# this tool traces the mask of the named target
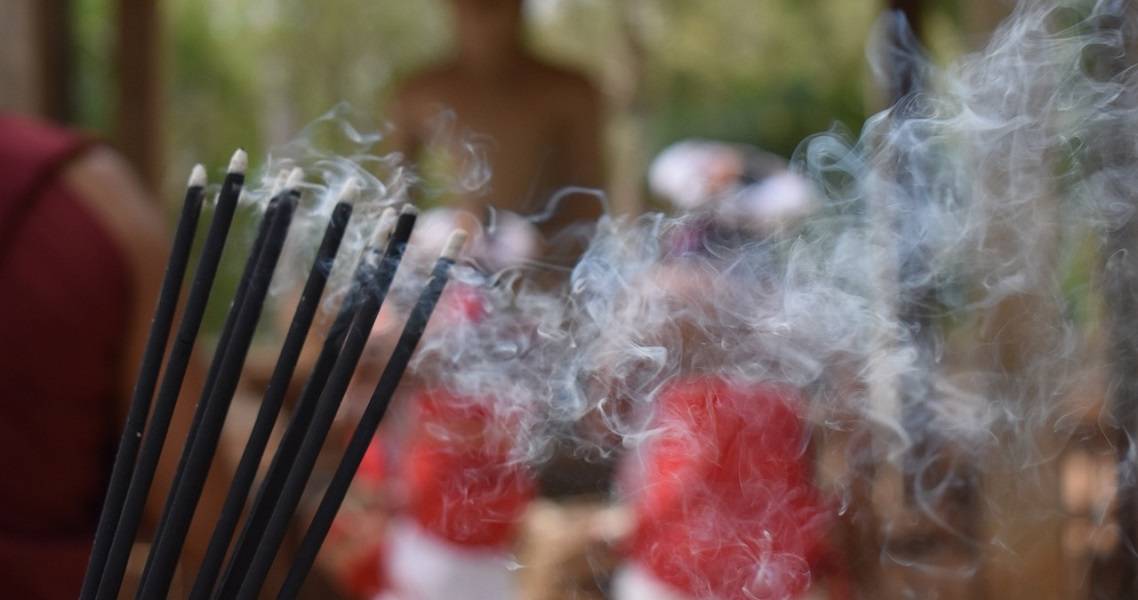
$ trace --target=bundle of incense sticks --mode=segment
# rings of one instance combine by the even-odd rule
[[[361,189],[359,181],[350,179],[342,188],[313,261],[256,418],[190,595],[195,599],[257,596],[292,518],[375,321],[400,264],[418,214],[412,205],[383,213],[371,243],[362,251],[349,291],[331,328],[231,553],[231,543],[313,320]],[[206,182],[204,167],[193,168],[105,500],[80,598],[115,599],[120,593],[126,567],[225,246],[244,182],[248,156],[239,149],[230,162],[168,357],[166,350],[200,215]],[[302,195],[303,172],[296,168],[280,181],[265,209],[229,309],[195,412],[136,597],[147,599],[167,597],[273,277]],[[296,558],[280,597],[293,597],[308,572],[366,448],[386,410],[447,281],[467,234],[454,232],[416,304],[305,538],[303,554]]]

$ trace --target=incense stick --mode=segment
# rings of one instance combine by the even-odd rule
[[[352,289],[344,300],[328,334],[262,482],[220,581],[219,593],[214,597],[232,597],[241,583],[241,578],[251,562],[282,488],[301,445],[321,394],[338,357],[364,291],[376,277],[375,269],[385,264],[381,247],[385,246],[391,251],[400,247],[389,244],[390,235],[397,224],[395,210],[388,208],[381,217],[372,246],[362,252],[353,277]],[[198,588],[196,598],[201,599],[202,590]],[[210,584],[202,582],[201,588]]]
[[[173,502],[178,495],[178,489],[184,476],[189,449],[195,439],[222,362],[231,339],[234,326],[244,302],[248,287],[280,200],[278,193],[283,187],[289,172],[282,171],[278,176],[271,193],[271,198],[261,216],[254,239],[246,258],[245,265],[229,307],[192,419],[186,437],[186,442],[178,463],[170,490],[168,492],[154,538],[156,540],[161,537],[167,525]],[[148,578],[152,562],[148,559],[140,580],[144,581]]]
[[[389,406],[396,390],[448,280],[450,269],[466,238],[466,231],[456,230],[449,240],[407,321],[400,337],[352,436],[344,455],[324,495],[294,558],[286,579],[277,597],[281,599],[296,598],[303,582],[311,568],[363,459]]]
[[[138,598],[162,599],[166,597],[188,531],[220,439],[221,432],[249,350],[271,281],[281,254],[300,195],[298,186],[302,178],[301,169],[294,169],[281,195],[259,255],[249,258],[255,265],[242,303],[230,311],[238,314],[232,329],[232,336],[224,351],[213,387],[200,405],[205,407],[196,437],[187,440],[183,453],[185,469],[172,496],[170,511],[163,520],[166,524],[155,541],[148,563],[151,567],[140,588]]]
[[[230,596],[223,586],[220,597],[255,598],[264,581],[287,530],[319,454],[367,341],[383,300],[389,288],[416,217],[415,212],[404,212],[400,217],[395,233],[380,265],[374,283],[368,286],[322,394],[294,462],[290,469],[270,517],[247,570],[234,570],[229,574],[234,585],[241,578],[236,596]]]
[[[214,386],[220,366],[220,357],[223,356],[231,338],[234,325],[242,305],[260,253],[263,247],[280,200],[280,196],[290,172],[282,171],[276,178],[270,194],[270,199],[263,212],[252,244],[249,250],[243,270],[232,299],[217,343],[214,349],[214,356],[207,374],[202,391],[204,397],[208,397],[208,393]],[[193,439],[200,422],[200,417],[205,405],[199,405],[192,422],[188,439]],[[178,471],[178,480],[183,469],[180,463]]]
[[[208,598],[224,560],[225,555],[256,473],[312,323],[336,256],[353,211],[353,203],[359,192],[359,183],[353,179],[345,185],[334,208],[302,292],[250,434],[235,472],[189,598]]]
[[[81,593],[82,598],[94,597],[106,561],[130,480],[160,369],[192,248],[195,233],[200,216],[207,176],[203,165],[194,165],[188,182],[181,215],[178,222],[128,411],[105,496]]]
[[[216,207],[191,286],[182,319],[172,347],[154,405],[154,411],[147,428],[103,569],[101,573],[95,599],[112,600],[117,597],[143,510],[190,358],[244,182],[244,173],[247,166],[247,154],[239,149],[232,158],[218,198]]]

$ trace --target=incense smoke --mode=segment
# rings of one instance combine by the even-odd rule
[[[614,398],[598,397],[581,386],[593,376],[616,386],[615,395],[648,403],[661,383],[680,370],[726,370],[744,378],[775,379],[801,388],[822,381],[833,364],[856,365],[857,377],[902,378],[907,369],[921,369],[949,405],[981,399],[953,381],[975,375],[1027,380],[1054,375],[1042,397],[1014,398],[1015,411],[939,413],[952,436],[984,434],[1001,418],[1035,429],[1048,419],[1069,368],[1080,326],[1056,307],[1055,320],[1034,323],[1049,342],[1043,351],[1015,369],[956,354],[995,344],[984,330],[986,314],[1010,300],[1030,297],[1046,303],[1067,303],[1059,286],[1067,240],[1101,235],[1129,216],[1129,163],[1109,164],[1102,159],[1113,143],[1105,133],[1126,129],[1135,115],[1126,101],[1130,72],[1103,79],[1088,71],[1088,52],[1123,52],[1118,32],[1093,29],[1105,8],[1097,7],[1087,14],[1049,3],[1020,7],[984,51],[963,58],[942,71],[922,62],[926,89],[869,120],[857,140],[838,130],[806,140],[793,158],[795,170],[813,181],[823,201],[821,211],[793,230],[774,233],[732,232],[698,239],[695,249],[671,239],[698,225],[699,216],[604,218],[566,286],[549,292],[525,281],[523,269],[469,276],[469,283],[487,291],[489,311],[512,311],[511,323],[529,323],[534,336],[502,359],[503,368],[549,342],[563,352],[528,365],[556,378],[558,391],[535,394],[553,416],[572,422]],[[917,364],[919,335],[897,317],[897,305],[934,288],[933,365]],[[477,360],[468,345],[440,330],[420,355]],[[865,397],[860,412],[901,434],[904,429],[891,402]],[[484,340],[510,339],[491,317],[473,325],[485,328]],[[959,342],[946,338],[943,329],[967,330],[970,336]],[[994,404],[986,389],[983,404]]]
[[[866,122],[857,138],[838,129],[808,138],[793,156],[793,171],[813,183],[817,212],[803,219],[774,223],[769,214],[720,223],[710,214],[602,218],[570,275],[552,286],[533,262],[495,263],[486,250],[461,262],[413,365],[419,378],[492,415],[483,425],[497,440],[508,429],[507,463],[537,470],[561,444],[590,457],[633,456],[665,435],[689,435],[659,426],[658,403],[679,382],[709,376],[739,385],[793,390],[814,439],[796,451],[823,453],[831,440],[847,440],[840,469],[823,483],[833,498],[832,521],[874,505],[881,566],[965,578],[984,556],[1014,556],[1021,546],[999,523],[1014,516],[1023,527],[1050,527],[1061,514],[1055,471],[1059,453],[1088,399],[1071,397],[1102,372],[1102,281],[1130,269],[1128,252],[1110,250],[1106,242],[1134,218],[1135,142],[1125,135],[1136,130],[1133,70],[1112,67],[1126,54],[1119,8],[1107,1],[1090,6],[1053,1],[1021,4],[982,50],[939,69],[897,35],[894,17],[884,17],[871,56],[879,75],[903,62],[917,72],[920,89]],[[349,175],[361,178],[372,206],[356,213],[342,265],[353,265],[379,207],[404,201],[417,180],[396,157],[368,154],[375,141],[331,116],[321,119],[359,147],[350,153],[313,153],[308,142],[271,158],[266,177],[293,163],[312,167],[311,215],[326,215],[336,190]],[[779,580],[810,579],[804,558],[770,548],[739,567],[753,597],[778,597]],[[947,568],[901,543],[913,518],[926,521],[961,548],[966,559]],[[425,276],[411,255],[384,312],[406,307]],[[465,192],[487,185],[487,173],[475,147],[455,184]],[[475,247],[493,248],[495,229],[475,232]],[[886,490],[869,499],[858,494],[859,485]]]
[[[701,226],[701,215],[604,218],[565,286],[549,292],[515,270],[489,275],[470,268],[457,278],[480,291],[481,315],[456,326],[437,327],[421,348],[417,364],[432,379],[473,402],[491,403],[516,432],[512,459],[535,466],[549,455],[551,443],[569,438],[584,452],[631,452],[662,434],[652,426],[656,401],[675,381],[702,375],[800,390],[819,440],[832,432],[872,437],[845,458],[847,465],[873,463],[908,480],[906,498],[880,503],[881,562],[934,572],[937,564],[890,544],[914,513],[962,545],[968,558],[946,572],[965,577],[985,554],[1016,553],[1017,543],[998,524],[1015,513],[1021,525],[1050,527],[1060,515],[1054,465],[1083,398],[1071,398],[1097,372],[1101,321],[1094,317],[1099,283],[1094,256],[1106,260],[1106,275],[1128,269],[1126,252],[1103,257],[1108,237],[1133,218],[1134,142],[1120,134],[1136,128],[1132,70],[1111,69],[1125,54],[1119,9],[1106,1],[1089,6],[1047,2],[1020,5],[983,50],[937,69],[912,46],[881,44],[873,49],[878,73],[890,72],[888,62],[906,61],[918,74],[922,89],[867,121],[857,139],[837,130],[806,139],[793,158],[794,170],[814,183],[822,209],[799,225],[777,229]],[[831,483],[838,507],[850,507],[859,474],[852,470]],[[986,484],[999,487],[1000,500],[984,501]],[[1083,286],[1068,283],[1087,271],[1093,274]],[[960,518],[961,505],[983,518]],[[764,572],[763,556],[755,556],[754,573]],[[897,27],[887,16],[881,30]]]

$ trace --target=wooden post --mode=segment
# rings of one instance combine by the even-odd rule
[[[619,50],[616,54],[615,68],[606,82],[606,87],[613,96],[611,120],[614,132],[611,137],[615,165],[609,176],[609,193],[616,214],[637,215],[644,211],[643,187],[642,177],[649,159],[645,154],[646,122],[644,100],[645,49],[641,40],[643,33],[638,29],[639,17],[644,7],[642,2],[621,2],[617,6],[619,21]]]
[[[117,79],[114,139],[119,149],[128,159],[151,190],[156,190],[161,182],[163,136],[161,127],[160,32],[159,3],[152,0],[118,0],[115,61]]]
[[[74,116],[73,53],[70,0],[0,0],[0,57],[0,109],[42,117],[64,123],[70,123]]]
[[[35,53],[34,25],[35,21],[35,6],[31,0],[0,0],[0,11],[4,16],[0,20],[0,91],[0,110],[23,113],[35,113],[38,105],[38,81],[34,57]]]
[[[1104,253],[1104,277],[1109,337],[1108,353],[1110,381],[1107,400],[1114,430],[1114,444],[1118,456],[1116,512],[1121,539],[1107,569],[1099,569],[1099,579],[1117,577],[1117,581],[1095,581],[1096,594],[1117,585],[1117,597],[1138,598],[1138,460],[1135,456],[1135,444],[1138,439],[1138,261],[1134,258],[1138,249],[1138,222],[1131,216],[1109,232]],[[1092,71],[1101,79],[1117,78],[1134,64],[1134,33],[1125,20],[1134,10],[1128,1],[1119,3],[1119,14],[1102,19],[1098,26],[1104,30],[1119,29],[1124,36],[1125,53],[1102,53]],[[1137,158],[1129,133],[1115,130],[1107,140],[1102,168],[1122,171],[1132,169]],[[1131,207],[1138,206],[1138,192],[1118,184],[1108,191]],[[1117,99],[1115,109],[1133,111],[1138,101],[1133,89]]]
[[[59,123],[70,124],[74,119],[76,110],[74,92],[74,51],[71,0],[40,0],[37,4],[36,32],[41,91],[40,102],[40,111],[42,115]]]

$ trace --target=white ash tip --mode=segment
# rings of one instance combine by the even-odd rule
[[[299,167],[294,167],[288,174],[287,178],[284,185],[285,189],[297,189],[303,181],[304,177],[304,171]]]
[[[248,166],[248,155],[244,150],[239,148],[233,154],[229,163],[228,170],[229,173],[240,174],[244,174]]]
[[[394,228],[397,218],[396,210],[391,207],[387,207],[383,212],[380,217],[374,233],[373,244],[379,246],[384,245]]]
[[[274,176],[270,188],[270,197],[277,196],[283,188],[286,182],[289,171],[283,169]]]
[[[453,260],[457,258],[468,237],[468,231],[461,229],[456,229],[449,236],[440,256],[442,258]]]
[[[355,177],[350,177],[340,189],[337,196],[337,202],[353,204],[358,200],[362,191],[362,184],[359,179]]]
[[[207,174],[203,165],[199,163],[200,164],[195,164],[191,171],[188,181],[187,187],[204,187],[207,183]]]
[[[400,215],[408,214],[417,215],[419,211],[415,205],[408,203],[402,206],[399,212]]]

